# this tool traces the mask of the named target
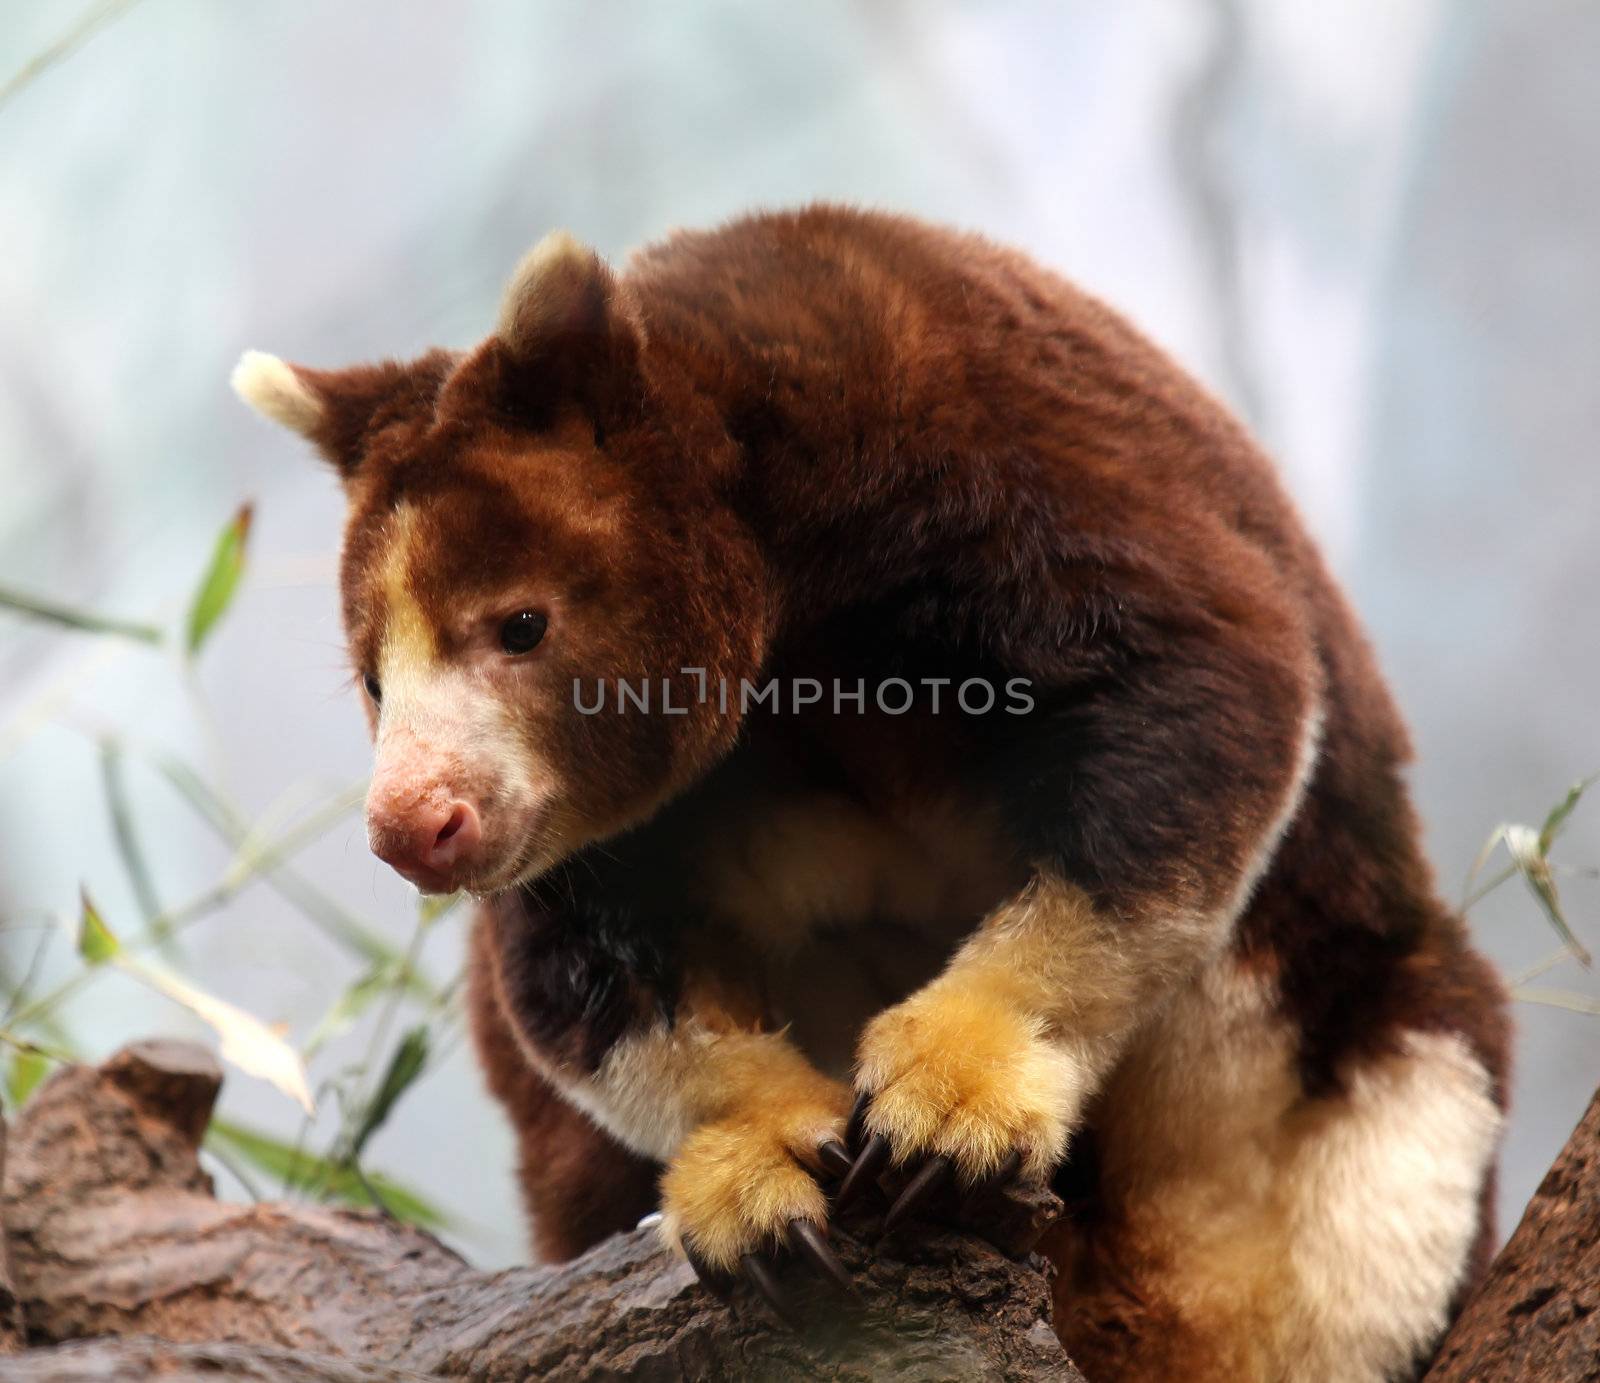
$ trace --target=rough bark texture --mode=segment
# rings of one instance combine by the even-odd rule
[[[216,1383],[220,1380],[260,1380],[264,1383],[416,1383],[430,1379],[428,1375],[314,1353],[261,1345],[171,1343],[144,1336],[111,1336],[34,1350],[0,1364],[0,1377],[18,1383],[125,1383],[157,1377],[170,1383]]]
[[[800,1335],[776,1329],[752,1300],[741,1295],[730,1313],[644,1230],[615,1237],[566,1267],[476,1273],[432,1237],[373,1215],[299,1204],[235,1205],[216,1202],[196,1152],[221,1080],[210,1055],[187,1044],[145,1043],[125,1050],[99,1068],[69,1067],[41,1088],[16,1122],[5,1179],[5,1229],[28,1341],[39,1347],[0,1361],[0,1379],[246,1378],[302,1380],[459,1379],[1078,1379],[1048,1325],[1048,1283],[1038,1268],[957,1231],[921,1234],[864,1248],[842,1232],[835,1245],[856,1275],[864,1305],[847,1311],[795,1273],[791,1283],[809,1327]],[[1060,1208],[1048,1193],[1017,1194],[984,1215],[1022,1258]]]
[[[1495,1261],[1489,1275],[1449,1333],[1424,1383],[1500,1383],[1504,1380],[1538,1380],[1542,1383],[1600,1383],[1600,1095],[1598,1091],[1571,1138],[1533,1197],[1515,1233]]]
[[[986,1228],[1009,1252],[952,1230],[862,1244],[841,1231],[835,1243],[859,1281],[864,1305],[847,1311],[799,1275],[790,1282],[810,1327],[799,1335],[773,1328],[762,1308],[741,1295],[730,1314],[643,1230],[615,1237],[566,1267],[478,1274],[430,1236],[373,1215],[298,1204],[241,1206],[216,1202],[196,1152],[222,1078],[209,1054],[185,1044],[148,1042],[125,1050],[99,1068],[68,1068],[44,1085],[0,1144],[5,1190],[0,1283],[0,1380],[37,1383],[143,1378],[284,1380],[288,1383],[394,1383],[422,1379],[1078,1379],[1048,1327],[1048,1282],[1026,1255],[1060,1208],[1046,1193],[1016,1193],[979,1211]],[[1487,1279],[1448,1336],[1425,1383],[1497,1383],[1501,1380],[1600,1383],[1600,1098],[1598,1094]]]
[[[20,1306],[14,1291],[4,1235],[0,1232],[0,1356],[14,1354],[24,1347]],[[5,1164],[7,1132],[4,1120],[0,1118],[0,1185],[3,1185]]]

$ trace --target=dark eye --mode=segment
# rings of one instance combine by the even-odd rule
[[[546,632],[548,621],[546,615],[533,611],[520,611],[507,619],[500,628],[500,639],[502,647],[506,653],[513,656],[527,653],[539,644]]]
[[[382,696],[380,683],[376,676],[370,673],[363,676],[363,685],[368,695],[375,704],[381,703]]]

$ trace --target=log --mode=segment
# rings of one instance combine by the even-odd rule
[[[1049,1282],[1030,1249],[1061,1207],[1043,1190],[1012,1194],[978,1214],[1010,1254],[953,1227],[879,1240],[838,1229],[833,1240],[862,1292],[860,1307],[844,1308],[798,1271],[787,1275],[805,1328],[785,1331],[740,1289],[731,1310],[716,1301],[646,1228],[613,1237],[568,1265],[477,1273],[430,1235],[375,1214],[297,1203],[241,1205],[218,1202],[197,1153],[222,1077],[210,1054],[187,1043],[147,1042],[125,1049],[99,1067],[66,1067],[42,1086],[15,1122],[1,1212],[30,1350],[0,1361],[0,1380],[72,1380],[147,1376],[311,1380],[500,1379],[1078,1379],[1049,1326]]]
[[[1537,1380],[1541,1383],[1596,1383],[1600,1378],[1600,1095],[1599,1091],[1529,1204],[1518,1227],[1446,1337],[1424,1383],[1505,1383],[1510,1380]]]

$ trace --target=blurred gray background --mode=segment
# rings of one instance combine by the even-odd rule
[[[343,657],[332,584],[341,507],[334,483],[294,440],[245,412],[225,383],[243,347],[320,365],[471,343],[489,329],[502,280],[528,243],[562,225],[615,257],[674,226],[707,223],[748,207],[828,197],[917,212],[1016,243],[1118,305],[1240,409],[1271,449],[1362,612],[1416,732],[1416,785],[1445,893],[1455,897],[1484,837],[1501,820],[1538,821],[1571,780],[1600,768],[1594,590],[1600,578],[1600,7],[1587,0],[1080,0],[1076,3],[394,3],[223,5],[198,0],[140,0],[0,104],[0,583],[135,617],[180,614],[220,524],[243,497],[258,502],[249,581],[189,689],[163,655],[0,617],[0,936],[13,973],[36,958],[44,986],[76,968],[67,921],[86,882],[112,925],[132,931],[136,907],[112,846],[92,734],[111,725],[178,752],[275,820],[367,771],[365,735]],[[460,1217],[459,1243],[481,1263],[523,1254],[506,1131],[459,1047],[402,1105],[367,1160],[423,1188]],[[359,967],[259,885],[185,935],[182,973],[302,1039]],[[1600,1016],[1522,1002],[1516,1091],[1503,1186],[1507,1230],[1600,1078]],[[132,764],[129,785],[163,900],[180,899],[216,879],[231,855],[157,775]],[[305,872],[400,942],[410,933],[415,900],[369,856],[353,816],[300,857]],[[61,1012],[71,1039],[93,1056],[151,1030],[203,1033],[186,1013],[116,974],[104,974]],[[1547,954],[1555,936],[1515,880],[1471,912],[1480,943],[1509,974]],[[8,0],[0,33],[0,82],[73,25],[76,5]],[[235,1073],[223,1097],[229,1114],[294,1137],[296,1111],[270,1087]],[[1600,863],[1600,800],[1578,812],[1556,855],[1580,866]],[[1561,879],[1578,933],[1600,948],[1600,884]],[[431,931],[424,961],[441,980],[459,963],[461,918]],[[1542,982],[1595,996],[1600,986],[1569,964]],[[359,1026],[323,1062],[355,1061],[369,1034]]]

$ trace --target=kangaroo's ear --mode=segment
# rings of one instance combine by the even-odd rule
[[[542,413],[567,401],[589,409],[600,429],[638,398],[640,353],[645,335],[629,289],[596,252],[559,230],[546,237],[523,258],[503,296],[496,334],[505,362],[503,384],[510,403],[522,412]]]
[[[339,370],[321,370],[290,364],[264,352],[246,351],[231,375],[232,388],[257,412],[312,441],[347,481],[360,465],[368,435],[375,425],[406,410],[432,406],[446,364],[441,352],[410,364],[388,362]]]
[[[230,382],[236,394],[259,414],[313,440],[326,416],[327,406],[321,394],[312,387],[304,372],[273,355],[255,350],[246,350],[231,373]]]

